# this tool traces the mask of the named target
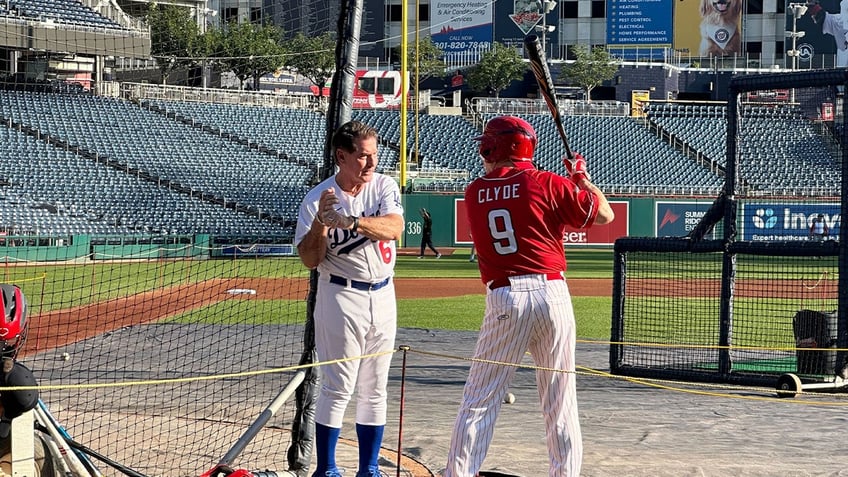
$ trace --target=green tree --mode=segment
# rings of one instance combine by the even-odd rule
[[[591,93],[592,89],[613,78],[619,68],[620,60],[612,55],[602,47],[596,46],[590,50],[584,45],[575,45],[572,51],[575,56],[574,62],[564,65],[559,76],[571,81],[571,83],[581,87],[585,90],[587,100],[591,100]]]
[[[258,25],[248,22],[239,23],[231,21],[224,29],[209,31],[208,35],[213,35],[214,39],[209,42],[215,50],[210,56],[214,59],[214,66],[220,71],[230,71],[239,79],[241,89],[249,78],[252,78],[254,89],[258,89],[259,83],[259,78],[265,74],[273,72],[284,66],[286,50],[282,43],[283,32],[279,27],[272,25]]]
[[[151,30],[151,53],[161,73],[163,84],[167,83],[167,79],[175,69],[193,66],[197,63],[197,57],[201,47],[201,37],[197,23],[191,14],[190,9],[173,5],[160,5],[154,2],[149,4],[146,18]]]
[[[408,70],[410,74],[411,81],[415,81],[416,77],[419,83],[436,76],[444,76],[446,67],[443,58],[444,52],[435,45],[430,37],[425,37],[418,40],[417,48],[415,42],[409,42],[408,47],[407,56]],[[394,47],[393,54],[400,62],[400,47]],[[412,86],[417,89],[417,84]]]
[[[512,81],[522,79],[525,72],[528,68],[515,48],[508,47],[495,41],[492,49],[482,55],[477,65],[471,69],[468,75],[468,83],[475,90],[492,92],[495,97],[499,97],[500,91],[506,89]]]
[[[286,66],[308,79],[319,89],[319,100],[323,100],[323,87],[332,76],[336,67],[335,54],[336,41],[334,32],[327,32],[315,37],[308,37],[299,32],[286,43],[287,48],[291,53],[287,56]]]

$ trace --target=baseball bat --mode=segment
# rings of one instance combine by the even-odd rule
[[[47,435],[42,440],[48,448],[50,455],[49,457],[52,461],[58,467],[57,471],[64,477],[76,477],[66,460],[62,455],[59,445],[57,443],[49,433],[47,428],[37,422],[35,424],[35,428],[45,433]]]
[[[77,476],[90,476],[91,474],[73,450],[48,416],[45,415],[44,406],[43,402],[39,398],[39,405],[34,408],[35,416],[47,433],[55,442],[57,447],[51,450],[60,452],[58,457],[63,471],[66,475]]]
[[[39,411],[36,415],[43,417],[47,422],[43,424],[56,429],[62,438],[67,440],[71,438],[70,434],[67,431],[52,414],[46,404],[39,398],[37,405],[38,405]],[[70,446],[76,455],[76,456],[93,477],[101,477],[102,475],[99,470],[90,460],[86,454]]]
[[[552,115],[557,130],[562,140],[565,150],[567,158],[571,160],[574,156],[570,148],[567,135],[565,131],[561,115],[556,98],[554,86],[550,71],[545,58],[545,54],[540,41],[537,35],[529,35],[524,38],[524,43],[529,59],[531,68],[538,84],[540,93],[544,99]]]
[[[146,477],[146,476],[111,459],[93,450],[69,437],[64,437],[64,442],[71,448],[87,454],[101,461],[130,477]],[[37,426],[44,432],[49,431],[49,429],[42,424],[40,422]],[[74,475],[90,475],[88,474],[71,474]]]

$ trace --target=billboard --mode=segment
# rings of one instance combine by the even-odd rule
[[[795,38],[795,48],[798,52],[797,67],[804,69],[811,68],[813,58],[818,55],[836,55],[836,61],[835,66],[840,67],[848,66],[848,50],[845,46],[845,40],[848,29],[843,26],[839,2],[835,0],[821,0],[814,5],[807,6],[806,10],[802,9],[796,10],[798,14],[797,19],[790,5],[803,4],[786,0],[786,31],[804,34]],[[785,51],[791,51],[793,38],[789,37],[786,41]],[[841,49],[837,45],[837,38],[840,43]],[[793,56],[787,56],[790,61]]]
[[[657,201],[655,204],[655,236],[660,237],[682,237],[688,235],[695,227],[711,206],[713,201],[692,201],[686,202],[674,201],[676,202]],[[715,233],[715,228],[705,238],[711,239],[716,238]]]
[[[749,203],[743,204],[739,230],[741,239],[747,241],[805,241],[810,239],[810,228],[814,218],[821,214],[825,224],[829,230],[829,238],[838,240],[841,224],[840,203]]]
[[[642,47],[639,55],[644,57],[647,50],[643,47],[650,46],[670,46],[672,42],[672,12],[674,5],[673,0],[609,0],[608,5],[606,42],[612,53],[625,59],[639,51],[636,47]],[[659,47],[655,52],[662,58],[664,51]]]
[[[493,36],[492,2],[482,1],[467,1],[437,0],[430,3],[430,33],[433,43],[446,54],[462,52],[474,52],[491,48]]]
[[[352,108],[357,109],[399,109],[403,96],[401,92],[402,84],[401,72],[394,70],[356,70],[355,75],[354,89],[352,95]],[[328,78],[320,93],[322,97],[329,98],[331,92],[332,78]],[[318,97],[319,93],[317,86],[311,85],[309,90]],[[409,72],[406,72],[407,96],[411,96],[408,90],[409,80]]]
[[[611,224],[597,225],[587,229],[574,229],[567,226],[563,238],[563,244],[600,245],[613,245],[616,239],[629,235],[629,202],[617,202],[609,201],[616,218]],[[472,245],[470,229],[466,220],[465,198],[457,198],[455,202],[455,215],[456,221],[454,239],[454,243]]]
[[[731,56],[743,53],[741,38],[742,34],[741,20],[742,14],[742,0],[711,1],[703,0],[680,0],[675,2],[674,11],[674,49],[682,53],[687,53],[691,56],[699,57],[718,56]]]
[[[535,0],[511,0],[507,1],[493,2],[495,10],[494,12],[496,41],[505,45],[523,48],[523,40],[525,36],[533,32],[537,32],[537,26],[541,29],[544,24],[555,27],[557,25],[559,8],[555,8],[547,14],[543,13],[541,3]],[[560,55],[552,53],[558,51],[558,36],[557,32],[538,32],[544,37],[545,43],[546,57],[553,58]]]

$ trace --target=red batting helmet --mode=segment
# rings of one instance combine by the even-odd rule
[[[534,151],[537,141],[537,137],[533,128],[526,120],[513,116],[499,116],[488,121],[482,135],[474,139],[480,140],[479,152],[484,161],[496,163],[503,160],[524,161],[532,161]]]
[[[26,313],[27,315],[27,306],[26,299],[19,286],[8,284],[0,284],[0,298],[2,302],[4,315],[0,321],[0,340],[3,340],[2,354],[11,353],[13,356],[17,354],[17,349],[26,338],[27,324]]]

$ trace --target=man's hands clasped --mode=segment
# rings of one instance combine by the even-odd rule
[[[331,188],[323,192],[319,201],[318,216],[319,222],[326,226],[331,228],[352,229],[355,222],[354,217],[341,215],[336,208],[340,201]]]
[[[585,159],[580,153],[574,153],[573,158],[564,157],[563,160],[564,165],[569,176],[575,183],[579,183],[583,180],[591,180],[587,170],[587,164]]]

